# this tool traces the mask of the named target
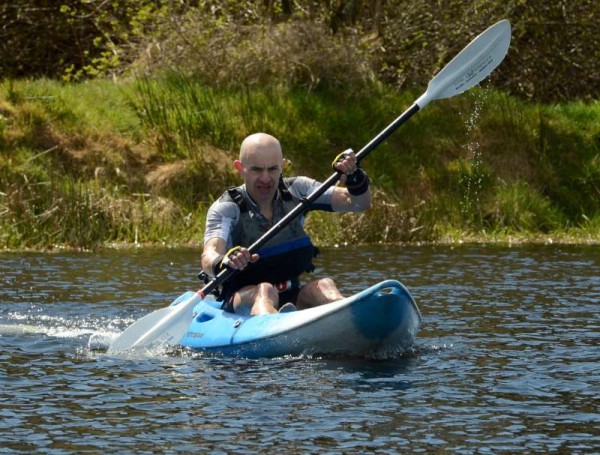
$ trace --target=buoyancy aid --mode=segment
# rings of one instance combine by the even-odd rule
[[[290,281],[298,283],[298,276],[305,272],[311,272],[315,269],[312,260],[317,250],[303,228],[301,217],[297,217],[292,221],[257,252],[260,258],[257,262],[249,264],[245,269],[232,277],[224,284],[221,295],[231,295],[231,292],[248,285],[268,282],[276,285]],[[229,188],[221,197],[236,203],[240,209],[240,215],[239,220],[232,232],[232,245],[248,247],[263,235],[271,226],[297,206],[300,200],[293,196],[288,189],[295,177],[279,179],[278,195],[275,202],[283,205],[283,213],[271,223],[266,220],[262,215],[249,206],[240,187]]]

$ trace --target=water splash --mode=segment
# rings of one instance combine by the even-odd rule
[[[120,319],[109,319],[89,317],[84,318],[76,317],[67,317],[43,314],[37,314],[31,311],[26,313],[14,312],[8,313],[0,325],[0,337],[18,335],[38,335],[60,339],[80,341],[86,345],[88,350],[96,349],[104,343],[108,343],[119,335],[121,331],[117,328],[128,322]]]
[[[480,195],[483,189],[483,176],[484,178],[482,152],[481,145],[475,134],[474,134],[482,112],[485,108],[489,92],[488,88],[489,84],[480,87],[482,89],[470,91],[468,95],[471,99],[473,103],[473,107],[468,117],[465,122],[467,137],[471,138],[462,148],[466,154],[468,165],[468,169],[460,175],[460,184],[464,191],[463,197],[460,202],[461,212],[468,219],[472,220],[474,215],[475,209],[479,206],[480,200]]]
[[[42,337],[48,337],[60,340],[70,340],[76,343],[76,351],[84,356],[106,352],[112,343],[121,333],[120,327],[129,325],[132,321],[126,320],[106,320],[99,318],[80,319],[76,318],[70,319],[57,316],[41,315],[34,317],[25,314],[11,313],[9,320],[5,323],[0,323],[0,337],[10,337],[24,335]],[[168,346],[160,345],[131,351],[126,353],[118,354],[119,358],[135,359],[171,357],[189,357],[189,352],[178,346]],[[66,343],[65,350],[72,350],[72,344]]]

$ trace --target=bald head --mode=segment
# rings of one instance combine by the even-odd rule
[[[281,146],[278,140],[274,137],[265,133],[255,133],[245,138],[241,146],[239,160],[246,166],[250,160],[258,154],[263,155],[267,155],[272,158],[281,161],[283,158]]]
[[[274,198],[285,161],[283,158],[281,146],[278,140],[274,137],[265,133],[256,133],[247,137],[243,142],[241,146],[239,160],[234,160],[234,167],[244,179],[246,189],[253,200],[261,206],[261,211],[263,207],[270,207]]]

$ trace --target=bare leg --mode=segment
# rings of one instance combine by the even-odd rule
[[[343,296],[338,289],[334,282],[331,278],[325,278],[313,281],[303,286],[298,296],[296,303],[297,308],[300,310],[317,306],[343,299]]]
[[[263,283],[256,285],[252,285],[244,287],[234,294],[233,299],[233,306],[235,314],[254,315],[273,313],[277,313],[279,298],[278,293],[274,286],[269,283]]]

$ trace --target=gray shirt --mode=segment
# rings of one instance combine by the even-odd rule
[[[207,214],[206,223],[206,227],[204,235],[204,245],[209,240],[216,237],[226,241],[228,250],[233,247],[231,233],[239,220],[240,214],[240,209],[237,203],[220,198],[211,205]],[[308,196],[320,186],[320,182],[307,177],[298,177],[287,187],[294,198],[301,199]],[[313,203],[313,207],[320,210],[332,211],[331,202],[334,188],[330,187]],[[258,216],[262,216],[258,207],[250,197],[247,192],[245,185],[240,186],[248,207]],[[302,216],[301,224],[304,224],[304,216]]]

